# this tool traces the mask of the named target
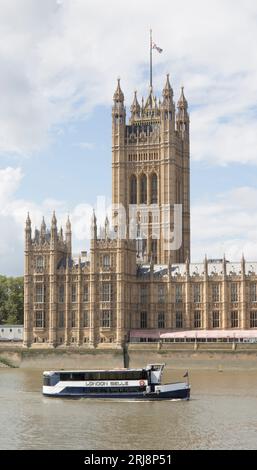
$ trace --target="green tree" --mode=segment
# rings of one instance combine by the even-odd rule
[[[18,277],[14,278],[12,277],[0,276],[0,323],[19,324],[23,324],[23,303],[24,299],[23,292],[23,277]]]

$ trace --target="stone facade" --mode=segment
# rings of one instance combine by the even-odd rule
[[[156,264],[166,264],[170,262],[185,262],[186,258],[190,258],[190,196],[189,179],[190,175],[189,152],[189,124],[188,105],[182,88],[176,111],[173,99],[173,94],[168,75],[162,94],[162,100],[157,101],[151,87],[146,102],[139,105],[136,93],[131,108],[130,124],[126,124],[126,112],[124,104],[124,96],[119,82],[115,93],[112,114],[112,197],[114,206],[121,206],[125,209],[126,221],[129,228],[130,208],[135,207],[135,215],[139,233],[142,237],[142,244],[139,254],[141,261],[146,262],[151,259]],[[182,210],[181,219],[182,245],[177,249],[166,247],[176,229],[174,213],[179,204]]]
[[[24,312],[24,346],[40,345],[44,346],[121,347],[125,341],[129,341],[130,331],[137,329],[180,330],[184,329],[257,328],[257,263],[246,263],[243,257],[240,263],[230,263],[226,260],[206,260],[201,264],[190,264],[190,203],[189,174],[189,118],[183,88],[176,111],[168,75],[161,99],[158,103],[151,88],[146,101],[139,105],[136,94],[132,103],[130,121],[127,125],[124,98],[119,81],[115,93],[112,113],[113,229],[111,234],[108,218],[99,237],[95,213],[92,217],[91,228],[90,257],[83,253],[77,260],[72,255],[72,237],[71,224],[68,217],[65,236],[62,229],[58,230],[55,212],[49,231],[44,221],[33,237],[29,214],[26,222],[25,235]],[[175,233],[175,205],[182,205],[182,244],[176,251],[166,246],[166,229]],[[130,213],[131,204],[134,209],[136,232],[132,237]],[[124,220],[121,224],[120,205],[125,209]]]

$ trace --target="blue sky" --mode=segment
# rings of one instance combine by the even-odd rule
[[[120,76],[128,111],[136,88],[139,96],[148,94],[148,32],[151,25],[155,42],[163,49],[163,54],[154,51],[154,91],[159,96],[165,81],[165,73],[170,72],[175,101],[179,98],[180,86],[184,85],[191,117],[191,196],[192,218],[192,260],[201,261],[205,253],[210,257],[222,257],[225,250],[229,259],[239,260],[243,251],[248,259],[257,259],[257,103],[257,60],[254,46],[257,42],[257,5],[255,1],[219,0],[189,2],[185,0],[181,6],[174,1],[160,0],[156,9],[156,2],[143,0],[139,3],[133,0],[127,5],[118,1],[48,0],[38,1],[36,8],[34,0],[2,0],[0,24],[0,87],[2,91],[0,116],[0,273],[12,275],[21,274],[23,269],[23,231],[26,212],[30,211],[33,225],[39,225],[43,213],[49,223],[52,210],[56,209],[58,219],[63,224],[69,212],[72,221],[74,236],[74,252],[78,252],[86,246],[87,204],[95,205],[97,196],[111,197],[111,104],[117,76]]]

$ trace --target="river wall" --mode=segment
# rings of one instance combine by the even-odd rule
[[[37,369],[89,369],[131,367],[142,367],[149,363],[165,363],[167,368],[178,369],[217,369],[221,370],[228,369],[257,369],[257,344],[230,344],[219,343],[209,344],[205,343],[193,344],[188,343],[184,344],[175,343],[171,344],[140,343],[138,344],[129,344],[124,350],[120,349],[103,349],[65,348],[59,349],[35,348],[25,349],[20,345],[8,344],[0,344],[0,366],[4,367],[8,366],[15,367]]]

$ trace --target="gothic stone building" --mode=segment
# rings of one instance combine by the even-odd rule
[[[47,346],[120,347],[134,335],[138,338],[154,337],[154,332],[208,329],[245,329],[257,327],[257,264],[245,262],[243,257],[240,263],[230,263],[226,260],[206,260],[201,264],[190,264],[189,114],[183,88],[176,108],[168,75],[161,98],[158,102],[151,87],[146,101],[139,104],[135,92],[129,123],[126,123],[126,113],[123,94],[119,81],[115,92],[112,113],[113,229],[111,234],[108,219],[99,235],[95,213],[92,217],[90,251],[89,258],[83,252],[77,260],[72,255],[72,239],[71,224],[68,217],[65,236],[62,229],[58,230],[55,212],[49,231],[44,221],[32,238],[31,222],[28,215],[25,232],[25,264],[24,347],[41,344]],[[176,207],[181,207],[181,242],[176,249],[169,242],[171,232],[176,239],[175,220]],[[134,208],[135,230],[130,227],[130,208]],[[124,216],[120,217],[120,206],[124,209]]]

